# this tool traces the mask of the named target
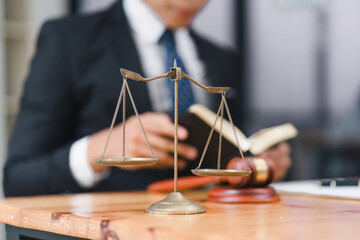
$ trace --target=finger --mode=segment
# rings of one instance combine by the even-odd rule
[[[194,147],[188,144],[183,143],[179,143],[178,146],[178,151],[179,155],[180,155],[184,157],[189,160],[195,160],[198,155],[198,150]]]
[[[172,168],[173,166],[173,157],[163,152],[154,152],[155,157],[159,158],[158,159],[157,163],[153,165],[141,165],[133,166],[129,165],[129,166],[124,165],[118,167],[120,168],[128,170],[133,170],[149,168],[156,169],[161,169]],[[135,154],[128,157],[143,157],[145,158],[150,157],[149,149],[139,146]]]
[[[155,133],[172,138],[174,137],[175,133],[175,126],[168,115],[166,114],[145,113],[143,117],[144,121],[143,126],[144,124],[144,127],[147,131]],[[188,133],[187,129],[182,126],[178,125],[178,137],[180,140],[184,140],[188,137]]]
[[[174,144],[173,140],[166,137],[164,137],[155,133],[151,132],[152,133],[148,134],[148,139],[151,146],[152,147],[157,149],[161,151],[170,152],[170,153],[174,151]]]
[[[291,149],[290,145],[286,142],[281,142],[283,143],[279,143],[277,146],[277,150],[282,153],[288,155],[291,153]]]
[[[274,179],[274,181],[279,181],[283,179],[286,175],[288,171],[288,170],[291,166],[292,162],[290,156],[291,149],[289,144],[285,142],[283,142],[265,151],[259,155],[260,157],[267,158],[271,159],[274,162],[276,171]]]
[[[166,136],[173,137],[174,135],[174,125],[171,121],[168,115],[164,114],[146,113],[144,114],[143,115],[142,120],[144,127],[147,131],[152,132]]]
[[[285,173],[283,172],[277,171],[274,177],[273,181],[276,182],[280,181],[285,177]]]
[[[287,174],[287,171],[283,169],[279,168],[278,168],[275,174],[274,181],[280,181],[285,178],[286,174]]]
[[[261,157],[268,157],[273,159],[276,161],[277,157],[278,158],[288,157],[290,155],[291,149],[289,144],[285,142],[282,142],[274,147],[267,150],[260,154],[258,155]]]
[[[157,165],[156,168],[168,168],[173,166],[173,156],[170,155],[165,151],[160,150],[156,148],[153,148],[153,152],[155,156],[159,159],[157,163],[155,164]],[[138,148],[137,152],[139,155],[140,156],[149,156],[149,149],[143,145],[140,145]]]
[[[179,159],[178,162],[178,167],[180,170],[184,170],[185,169],[187,165],[187,161],[183,159]]]
[[[275,164],[276,169],[275,173],[275,177],[274,179],[275,181],[279,181],[283,179],[286,175],[291,165],[291,158],[289,157],[285,157],[278,159],[278,161],[273,161]]]
[[[282,169],[286,169],[287,170],[291,167],[292,163],[291,158],[287,156],[288,157],[284,157],[280,159],[279,159],[278,163],[281,168],[282,166]]]
[[[157,163],[156,162],[156,167],[154,164],[153,168],[171,168],[175,165],[174,164],[173,156],[168,154],[169,153],[159,152],[155,153],[155,154],[158,158],[159,159]]]
[[[173,168],[174,166],[174,160],[173,155],[166,154],[160,153],[156,156],[160,159],[158,161],[155,165],[149,166],[152,168]],[[185,169],[187,165],[186,161],[182,159],[178,159],[178,168],[181,170]]]
[[[280,145],[277,151],[273,151],[267,156],[272,159],[275,164],[279,167],[286,169],[290,168],[290,167],[292,163],[290,156],[290,148],[286,145],[282,145],[281,147]]]
[[[148,135],[148,138],[151,146],[154,148],[158,149],[159,151],[163,151],[171,153],[175,152],[174,151],[174,144],[173,140],[171,140],[165,137],[152,133]],[[184,143],[178,143],[177,148],[178,146],[178,154],[190,160],[192,160],[196,158],[198,154],[198,152],[196,148],[188,144]]]

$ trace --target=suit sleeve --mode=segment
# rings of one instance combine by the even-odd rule
[[[4,190],[6,196],[11,196],[48,194],[81,191],[81,189],[72,176],[69,165],[69,151],[74,139],[74,132],[76,121],[76,105],[74,101],[68,55],[64,35],[59,33],[56,22],[49,22],[44,25],[40,33],[37,45],[37,51],[31,65],[30,72],[25,85],[21,103],[21,108],[14,129],[12,138],[10,142],[7,160],[4,171]]]

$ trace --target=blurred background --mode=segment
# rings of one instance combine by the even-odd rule
[[[239,65],[239,71],[246,84],[246,109],[245,114],[247,121],[244,131],[248,136],[262,128],[291,121],[299,130],[300,136],[291,142],[293,165],[286,180],[292,180],[360,175],[360,0],[224,0],[220,1],[210,0],[208,5],[195,21],[194,29],[217,44],[236,49],[241,53],[242,59]],[[115,0],[51,0],[0,0],[0,166],[4,164],[8,140],[17,114],[24,81],[29,70],[29,64],[33,55],[38,32],[44,21],[62,16],[100,11],[112,4]]]

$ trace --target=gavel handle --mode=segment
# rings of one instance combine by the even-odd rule
[[[221,177],[207,176],[201,176],[203,177],[195,176],[185,176],[187,177],[182,177],[178,178],[178,190],[180,191],[184,190],[191,189],[207,185],[209,184],[220,183],[225,181],[225,179]],[[173,191],[174,187],[174,180],[172,179],[169,179],[161,181],[155,182],[147,186],[147,191],[152,192],[169,192]]]

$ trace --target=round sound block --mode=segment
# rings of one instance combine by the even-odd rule
[[[207,199],[209,201],[227,203],[259,203],[279,201],[280,197],[276,191],[272,187],[256,188],[245,188],[241,189],[233,188],[229,186],[220,186],[216,187],[213,187],[209,192]]]

